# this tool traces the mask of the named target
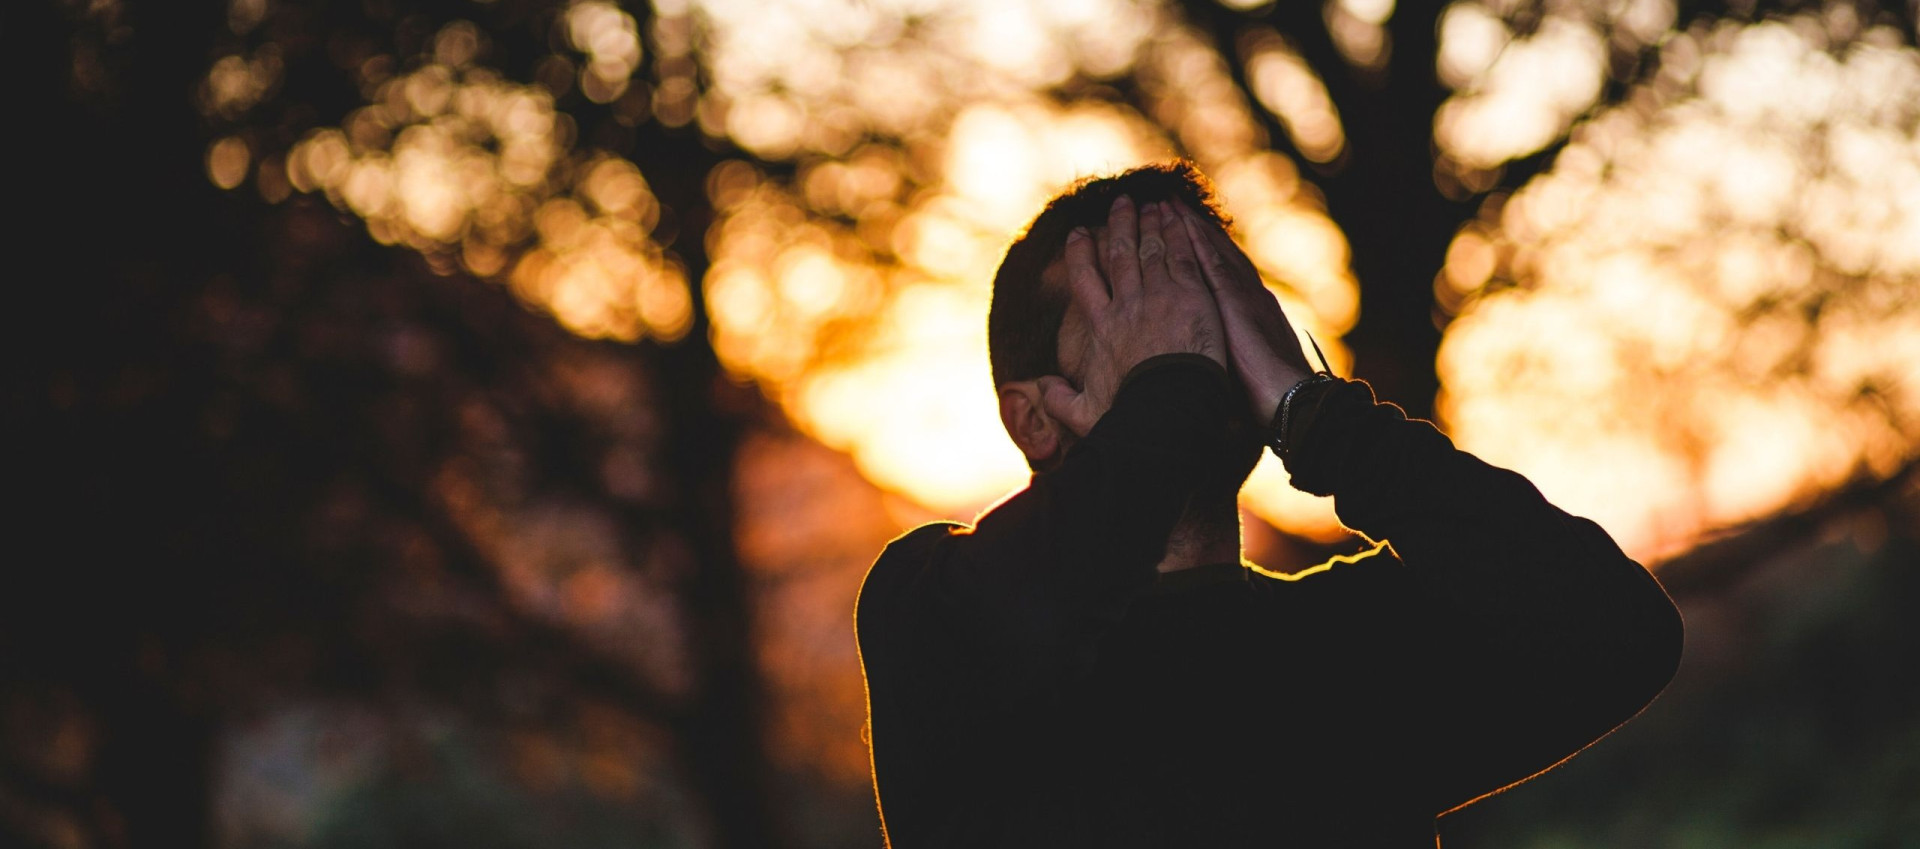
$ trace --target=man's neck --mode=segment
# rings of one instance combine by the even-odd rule
[[[1175,572],[1209,564],[1240,561],[1242,539],[1237,504],[1231,500],[1219,504],[1191,505],[1170,533],[1165,555],[1157,566],[1157,571],[1163,573]]]

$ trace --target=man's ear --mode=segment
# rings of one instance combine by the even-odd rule
[[[1041,403],[1041,391],[1037,379],[1002,383],[998,388],[999,409],[1003,427],[1034,469],[1043,469],[1058,461],[1067,447],[1067,429],[1047,413]]]

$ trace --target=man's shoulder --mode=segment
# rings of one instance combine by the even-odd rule
[[[889,640],[910,617],[900,617],[896,614],[909,605],[915,580],[926,569],[939,545],[953,534],[963,534],[973,529],[959,522],[928,522],[899,536],[882,549],[860,584],[860,595],[854,599],[854,635],[862,650],[862,663],[873,664],[872,651]]]
[[[970,526],[956,521],[933,521],[910,529],[888,542],[879,558],[883,560],[898,552],[903,555],[916,551],[923,551],[952,535],[968,533],[972,530]]]
[[[856,622],[869,619],[878,611],[901,599],[916,577],[926,568],[940,544],[955,535],[970,532],[970,527],[957,522],[941,521],[924,524],[908,530],[888,543],[871,566],[862,582],[856,603]]]

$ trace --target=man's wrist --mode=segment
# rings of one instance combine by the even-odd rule
[[[1290,368],[1284,368],[1273,372],[1273,376],[1265,380],[1249,381],[1254,409],[1257,425],[1269,430],[1277,424],[1281,404],[1288,391],[1299,384],[1314,377],[1314,373]]]
[[[1281,395],[1268,425],[1266,445],[1283,462],[1288,459],[1298,439],[1298,434],[1308,416],[1306,408],[1313,406],[1309,401],[1316,400],[1322,385],[1338,381],[1331,373],[1320,372],[1307,375],[1293,382]]]

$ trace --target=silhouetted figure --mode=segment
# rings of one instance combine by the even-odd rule
[[[1522,477],[1457,450],[1437,429],[1375,400],[1366,384],[1314,373],[1278,304],[1227,235],[1202,177],[1180,164],[1085,183],[1051,202],[1008,253],[996,278],[988,333],[1002,420],[1036,472],[1029,487],[982,515],[974,528],[948,522],[919,527],[891,543],[867,575],[857,608],[858,639],[867,678],[873,770],[886,833],[893,849],[936,847],[1432,847],[1435,817],[1546,770],[1633,716],[1667,684],[1678,662],[1682,622],[1660,585],[1593,523],[1554,508]],[[1265,444],[1281,456],[1299,489],[1334,497],[1341,521],[1382,545],[1287,578],[1242,563],[1235,495]]]

